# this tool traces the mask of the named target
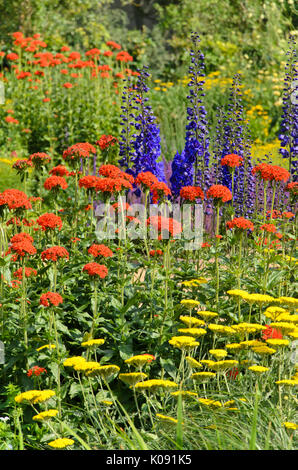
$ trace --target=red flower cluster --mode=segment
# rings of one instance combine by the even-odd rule
[[[37,251],[35,247],[33,245],[33,238],[27,233],[20,233],[13,236],[10,241],[11,245],[8,251],[7,250],[7,254],[14,253],[15,255],[13,259],[15,261],[19,257],[24,257],[28,255],[34,255]]]
[[[17,160],[12,166],[13,169],[17,170],[18,173],[21,173],[25,171],[30,167],[33,167],[33,162],[27,159],[23,159],[25,160]]]
[[[43,294],[40,296],[40,304],[44,306],[48,307],[51,305],[57,306],[63,302],[63,299],[61,295],[57,293],[52,292],[48,292]]]
[[[208,189],[207,194],[207,198],[211,198],[215,199],[216,202],[227,202],[231,200],[232,198],[232,194],[228,187],[227,187],[223,185],[213,185]]]
[[[235,154],[231,154],[224,156],[221,160],[221,165],[223,166],[227,166],[231,168],[233,168],[238,167],[242,165],[244,160],[243,159],[242,157]]]
[[[86,56],[90,56],[94,58],[95,57],[99,56],[101,53],[102,52],[98,49],[96,48],[92,48],[94,49],[91,49],[85,53]]]
[[[61,176],[52,175],[45,180],[44,184],[44,188],[48,190],[56,189],[60,188],[59,187],[63,189],[67,189],[68,185],[65,179]]]
[[[201,188],[200,187],[190,186],[186,186],[180,189],[180,197],[183,199],[190,201],[194,201],[199,198],[202,200],[204,199],[204,194]]]
[[[42,260],[51,260],[55,262],[60,258],[64,258],[69,259],[69,254],[67,250],[64,247],[60,246],[55,246],[48,248],[41,253],[41,256]]]
[[[37,271],[34,269],[29,267],[25,267],[25,276],[26,278],[33,277],[37,275]],[[13,275],[14,277],[20,279],[18,280],[22,280],[23,276],[23,268],[21,267],[13,273]]]
[[[287,182],[290,177],[290,173],[285,169],[281,167],[276,165],[272,165],[265,163],[261,163],[253,168],[252,170],[252,174],[260,176],[261,179],[267,181],[282,181]]]
[[[182,232],[182,226],[179,222],[172,218],[165,217],[160,215],[153,215],[155,216],[150,216],[147,220],[147,226],[153,227],[156,231],[157,229],[158,233],[165,231],[169,233],[173,237],[178,234]]]
[[[106,258],[108,257],[112,257],[113,255],[112,249],[111,251],[110,248],[103,244],[94,244],[89,247],[88,252],[91,255],[95,258],[102,257]]]
[[[37,366],[34,366],[28,370],[27,375],[29,377],[33,376],[31,375],[38,376],[44,373],[47,373],[47,370],[45,368]]]
[[[83,187],[88,190],[97,188],[96,187],[96,184],[98,179],[99,178],[93,175],[87,175],[79,179],[79,187],[81,188]]]
[[[234,228],[242,230],[249,230],[253,231],[254,229],[254,224],[250,221],[249,220],[242,217],[238,217],[240,218],[235,218],[230,221],[227,222],[226,225],[228,229],[232,229]]]
[[[0,206],[4,206],[8,207],[9,210],[19,210],[23,209],[25,210],[33,208],[26,194],[22,191],[15,189],[6,189],[8,190],[4,190],[2,194],[0,194]]]
[[[162,256],[163,254],[162,250],[158,249],[156,250],[151,250],[149,251],[149,255],[153,257],[156,256]]]
[[[167,197],[172,195],[170,188],[163,182],[158,182],[156,183],[155,183],[151,186],[150,191],[152,194],[152,200],[153,204],[156,204],[159,200]]]
[[[114,146],[118,141],[118,139],[117,138],[112,136],[113,135],[102,135],[100,139],[96,141],[95,145],[97,145],[102,149],[100,150],[104,150],[107,148],[111,146]]]
[[[59,176],[68,176],[69,173],[67,169],[64,165],[59,165],[53,168],[49,171],[49,174]]]
[[[121,192],[128,189],[131,190],[133,189],[132,185],[128,180],[123,178],[124,177],[117,177],[115,178],[107,177],[105,178],[100,178],[97,180],[96,187],[96,191],[98,191],[107,194],[113,194],[111,193]]]
[[[277,339],[282,339],[283,337],[282,333],[280,330],[273,328],[269,325],[266,325],[266,329],[262,331],[262,338],[265,340],[272,338]]]
[[[138,174],[135,180],[135,184],[138,185],[142,186],[144,190],[151,189],[152,185],[158,183],[158,179],[157,178],[154,174],[149,171],[145,172],[142,172]]]
[[[33,163],[34,166],[39,167],[43,164],[47,164],[51,161],[51,157],[47,154],[42,152],[36,152],[38,153],[34,153],[29,156],[29,160]]]
[[[63,159],[66,160],[71,161],[78,160],[81,158],[86,158],[90,157],[91,154],[96,154],[96,148],[91,144],[87,142],[83,143],[78,143],[74,144],[66,149],[63,153]]]
[[[46,213],[42,215],[36,220],[38,226],[39,224],[43,231],[49,230],[53,230],[57,227],[60,231],[62,228],[62,222],[61,218],[53,213]]]
[[[132,62],[133,60],[133,58],[128,52],[124,51],[120,51],[116,56],[116,60],[127,63],[128,62]]]
[[[83,272],[87,272],[89,276],[98,276],[103,279],[108,275],[108,270],[106,266],[102,265],[99,264],[95,262],[90,262],[92,263],[87,263],[83,268]]]
[[[121,49],[121,45],[120,45],[114,41],[110,40],[111,41],[107,41],[106,44],[107,46],[113,48],[111,49],[116,49],[120,50]]]
[[[260,229],[265,231],[269,233],[276,233],[277,229],[275,225],[271,224],[263,224],[260,228]]]

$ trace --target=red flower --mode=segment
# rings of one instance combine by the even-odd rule
[[[262,179],[266,181],[282,181],[287,182],[290,177],[290,173],[286,170],[283,168],[276,165],[272,165],[265,163],[261,163],[252,169],[252,173],[253,175],[257,174]]]
[[[17,160],[12,166],[12,168],[17,170],[19,174],[20,173],[23,171],[26,171],[29,167],[33,167],[33,163],[29,160],[25,159],[26,160]]]
[[[99,169],[99,175],[104,176],[110,178],[116,178],[121,177],[123,172],[117,166],[110,164],[104,164],[106,165],[102,165]]]
[[[233,380],[235,380],[238,374],[239,374],[239,370],[235,367],[231,369],[226,372],[227,377],[228,377]]]
[[[60,258],[64,258],[69,259],[69,254],[67,250],[64,247],[60,246],[56,246],[48,248],[41,253],[41,256],[42,260],[51,260],[55,262]]]
[[[295,214],[289,211],[285,212],[283,212],[282,215],[282,217],[289,219],[295,217]]]
[[[57,227],[60,231],[62,228],[62,221],[60,217],[52,213],[46,213],[42,215],[36,220],[36,221],[38,225],[40,225],[43,231],[49,230],[53,230]]]
[[[14,235],[10,240],[11,243],[18,243],[24,241],[28,241],[31,243],[33,243],[33,238],[30,234],[25,232],[21,232]]]
[[[201,248],[208,248],[212,246],[208,243],[206,242],[205,242],[203,244],[202,242]]]
[[[249,230],[253,231],[254,230],[254,226],[252,222],[247,219],[246,219],[242,217],[238,217],[240,218],[235,218],[230,221],[227,222],[226,225],[228,229],[236,228],[242,230]]]
[[[124,51],[120,51],[116,56],[116,60],[123,62],[129,62],[133,61],[133,58],[128,52]]]
[[[67,169],[64,165],[59,165],[53,168],[49,171],[49,174],[59,176],[68,176],[69,173]]]
[[[93,175],[88,175],[79,179],[79,186],[80,188],[84,187],[86,189],[95,189],[97,180],[99,178]]]
[[[151,226],[152,227],[160,233],[161,232],[166,231],[174,237],[178,234],[182,232],[182,226],[179,222],[172,218],[164,217],[160,215],[154,215],[156,216],[152,216],[147,219],[147,226]]]
[[[37,271],[34,269],[29,267],[25,267],[25,278],[35,276],[37,275]],[[22,280],[23,276],[23,268],[21,267],[13,273],[13,276],[21,280]]]
[[[96,141],[95,145],[96,144],[97,145],[103,150],[111,146],[114,146],[118,141],[118,139],[117,138],[112,136],[113,135],[102,135],[100,139]]]
[[[49,292],[42,294],[40,297],[40,304],[44,306],[48,307],[51,305],[57,306],[63,302],[63,299],[60,294],[53,292]]]
[[[230,201],[232,198],[232,194],[230,190],[226,186],[222,185],[213,185],[208,189],[207,194],[207,198],[212,198],[217,202],[222,202],[222,203]]]
[[[47,370],[45,368],[37,366],[34,366],[28,370],[27,375],[29,377],[33,376],[31,375],[37,376],[41,375],[43,373],[47,373]]]
[[[59,187],[63,189],[67,189],[68,185],[65,179],[61,176],[52,175],[45,180],[44,184],[44,188],[48,190],[57,189]]]
[[[224,156],[221,160],[221,165],[223,166],[227,166],[231,168],[233,168],[238,167],[242,165],[244,160],[243,159],[242,157],[235,154],[231,154]]]
[[[145,172],[142,172],[138,174],[135,180],[135,184],[138,185],[142,186],[144,190],[149,189],[151,189],[152,185],[158,183],[158,179],[157,178],[154,174],[149,171]]]
[[[69,82],[65,82],[63,85],[64,88],[69,89],[73,87],[73,84]]]
[[[9,60],[14,61],[19,59],[19,58],[18,54],[14,53],[10,53],[6,55],[7,60]]]
[[[51,157],[47,154],[42,152],[39,152],[32,154],[29,156],[29,160],[37,167],[39,167],[43,164],[47,164],[51,161]]]
[[[105,177],[107,178],[98,179],[97,183],[96,184],[96,191],[98,191],[103,193],[107,195],[110,195],[117,192],[121,192],[124,190],[128,189],[132,190],[133,189],[131,183],[125,179],[121,177],[115,178]]]
[[[269,233],[275,233],[277,231],[277,227],[276,229],[275,225],[271,224],[263,224],[260,228],[260,229],[265,231]]]
[[[290,182],[292,183],[288,183],[286,187],[286,190],[290,192],[291,194],[295,196],[298,195],[298,182]]]
[[[63,159],[72,161],[74,160],[78,160],[81,158],[86,158],[90,157],[90,154],[96,154],[96,150],[94,146],[87,142],[83,142],[85,143],[78,143],[74,144],[66,149],[63,153]]]
[[[190,186],[186,186],[180,189],[180,197],[183,199],[190,201],[194,201],[199,198],[202,200],[204,199],[204,194],[201,188],[200,187]]]
[[[94,49],[91,49],[84,54],[87,56],[95,57],[100,55],[101,53],[102,52],[98,49],[96,48],[92,48]]]
[[[25,209],[25,210],[33,208],[26,194],[22,191],[15,189],[6,189],[8,190],[4,190],[2,194],[0,194],[1,198],[0,199],[0,205],[7,205],[8,209],[11,210]]]
[[[108,275],[108,270],[106,266],[102,265],[99,264],[95,262],[90,262],[92,263],[87,263],[83,268],[83,272],[87,272],[89,275],[90,276],[98,276],[103,279]]]
[[[270,325],[266,325],[266,329],[262,331],[262,339],[266,340],[270,338],[281,339],[283,338],[282,332],[280,330],[270,327]]]
[[[106,45],[112,48],[113,49],[121,49],[121,45],[120,45],[113,41],[108,41],[107,40]]]
[[[95,258],[100,257],[105,257],[103,258],[111,257],[113,256],[113,252],[110,249],[110,248],[103,244],[94,244],[89,247],[88,252],[91,255]]]
[[[159,182],[155,183],[151,186],[150,191],[152,194],[152,200],[153,204],[155,204],[161,199],[172,195],[170,188],[163,182]]]
[[[24,257],[28,255],[34,255],[37,251],[36,249],[29,240],[24,239],[23,241],[16,242],[11,245],[7,253],[8,254],[13,253],[11,252],[15,253],[14,261],[15,260],[16,260],[18,256],[20,257]]]
[[[153,257],[156,256],[162,256],[163,253],[162,250],[156,249],[158,250],[151,250],[149,251],[149,255]]]

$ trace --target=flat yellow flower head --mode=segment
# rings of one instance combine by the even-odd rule
[[[100,346],[104,344],[105,340],[103,339],[92,339],[81,343],[81,346],[85,347]]]
[[[74,440],[66,438],[59,438],[55,440],[48,443],[49,446],[53,448],[61,449],[72,445],[74,444]]]

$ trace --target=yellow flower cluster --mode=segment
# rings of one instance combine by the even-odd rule
[[[260,374],[266,372],[270,370],[268,367],[264,367],[259,365],[255,365],[253,366],[249,366],[251,367],[247,368],[253,372]]]
[[[55,440],[48,443],[49,446],[53,448],[61,449],[72,445],[74,444],[74,440],[67,438],[59,438]]]
[[[55,392],[51,390],[42,390],[44,391],[36,390],[29,390],[31,391],[27,391],[20,394],[15,397],[15,401],[18,403],[29,402],[33,404],[41,403],[46,401],[55,395]]]
[[[182,284],[183,285],[187,287],[196,287],[204,283],[205,283],[209,282],[205,278],[201,277],[201,278],[194,279],[187,281],[183,281]]]
[[[217,317],[218,317],[218,313],[209,311],[196,311],[196,314],[200,316],[201,317],[202,317],[207,320],[207,319],[211,319]]]
[[[200,305],[200,302],[195,300],[189,299],[183,299],[185,300],[181,300],[180,304],[190,309],[191,309]]]
[[[139,355],[136,355],[130,358],[125,360],[124,362],[130,365],[134,365],[135,366],[140,367],[146,364],[151,362],[154,358],[152,355],[148,354],[143,354]]]
[[[194,373],[189,377],[192,379],[198,381],[203,382],[211,378],[213,378],[217,375],[215,373],[211,372],[203,371],[205,372],[198,372]]]
[[[178,422],[178,420],[174,418],[167,416],[157,413],[156,416],[156,417],[160,419],[164,422],[173,424],[177,424]]]
[[[228,353],[226,350],[222,349],[211,349],[210,348],[209,353],[214,356],[218,359],[226,357]]]
[[[204,329],[202,328],[182,328],[177,330],[179,331],[177,332],[181,333],[188,334],[194,337],[199,337],[204,335],[208,332]]]
[[[221,325],[215,324],[209,324],[208,327],[213,333],[221,335],[228,335],[226,336],[234,335],[236,332],[234,328],[230,326]]]
[[[183,350],[187,350],[192,349],[198,346],[199,346],[199,342],[195,341],[195,338],[191,336],[174,336],[169,340],[169,344],[175,347]]]
[[[135,386],[136,389],[142,391],[147,389],[154,392],[159,390],[162,389],[168,389],[177,388],[178,384],[174,382],[169,380],[156,379],[153,379],[149,380],[137,383]]]
[[[56,409],[50,409],[45,411],[38,413],[40,414],[34,415],[32,419],[35,421],[43,421],[50,418],[54,417],[58,414],[58,410]]]
[[[81,343],[81,346],[85,347],[100,346],[104,344],[105,340],[103,339],[92,339]]]
[[[201,368],[203,367],[202,364],[192,357],[188,356],[185,357],[185,358],[187,362],[191,368]]]
[[[133,386],[137,383],[148,377],[148,375],[144,373],[138,372],[134,373],[125,373],[119,374],[119,379],[124,382],[132,386]]]
[[[180,316],[179,319],[189,327],[189,328],[199,326],[204,326],[205,324],[205,322],[204,321],[193,317],[187,316]]]

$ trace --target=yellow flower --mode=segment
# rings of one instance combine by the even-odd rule
[[[276,353],[276,350],[272,348],[270,348],[265,345],[263,346],[252,347],[252,350],[256,353],[262,355],[272,354]]]
[[[217,358],[217,359],[226,357],[228,353],[227,352],[226,350],[220,349],[213,349],[209,350],[209,353]]]
[[[135,385],[135,388],[142,391],[147,389],[154,392],[159,390],[160,389],[168,389],[177,388],[178,386],[179,385],[174,382],[169,380],[156,379],[153,379],[141,382],[140,382]]]
[[[194,373],[189,377],[192,379],[198,381],[203,382],[211,378],[213,378],[217,375],[215,373],[211,372],[196,372],[198,373]]]
[[[241,350],[245,347],[242,344],[238,343],[229,343],[231,344],[226,344],[226,346],[225,347],[232,352],[234,351]]]
[[[89,375],[93,375],[93,373],[94,371],[95,375],[99,375],[103,378],[106,379],[119,372],[121,368],[116,365],[104,365],[97,368],[95,370],[87,371],[86,373],[87,377]]]
[[[253,372],[259,373],[263,373],[268,371],[270,370],[269,368],[257,365],[253,365],[255,366],[249,366],[251,367],[247,368]]]
[[[244,298],[242,297],[248,294],[248,292],[240,289],[235,289],[227,291],[227,295],[228,294],[237,298],[239,297],[240,298]]]
[[[150,363],[153,359],[154,361],[155,357],[149,354],[144,354],[140,355],[136,355],[130,358],[125,360],[124,362],[130,365],[133,365],[141,367],[147,363]]]
[[[81,346],[86,347],[90,347],[95,345],[100,346],[104,344],[105,340],[103,339],[92,339],[85,342],[83,342],[82,341]]]
[[[298,385],[298,379],[282,379],[284,380],[280,380],[275,382],[277,385],[281,385],[296,386]]]
[[[221,360],[223,361],[218,361],[214,362],[209,366],[212,370],[219,371],[223,371],[236,366],[239,362],[235,360]]]
[[[81,372],[94,371],[99,369],[100,368],[100,364],[98,362],[94,361],[86,361],[78,359],[75,363],[73,366],[76,371]]]
[[[222,404],[218,401],[210,399],[204,398],[199,398],[198,402],[199,401],[202,404],[215,409],[218,408],[222,407]]]
[[[216,334],[225,335],[232,335],[236,333],[235,329],[233,327],[229,326],[220,325],[216,324],[210,324],[209,323],[208,328]]]
[[[287,346],[290,344],[290,341],[286,339],[277,339],[273,338],[275,339],[267,339],[266,342],[271,345],[276,347],[280,347]]]
[[[58,410],[56,409],[50,409],[45,411],[38,413],[40,414],[34,415],[32,419],[36,421],[42,421],[48,419],[52,417],[54,417],[58,414]]]
[[[290,422],[284,422],[283,424],[286,428],[296,430],[298,429],[298,425],[294,423]]]
[[[105,404],[103,405],[109,406],[113,405],[113,401],[107,400],[103,400],[99,403]]]
[[[274,321],[277,321],[282,315],[283,314],[287,312],[285,309],[277,306],[270,306],[265,310],[264,315]]]
[[[280,297],[277,299],[280,304],[282,304],[286,305],[290,307],[298,307],[298,300],[297,298],[289,297]]]
[[[44,345],[40,347],[37,349],[36,350],[36,351],[40,351],[46,348],[50,349],[54,349],[57,347],[53,344],[48,344]]]
[[[187,281],[183,281],[182,284],[183,285],[187,287],[196,287],[200,285],[201,284],[209,282],[205,278],[201,277],[201,278],[194,279]]]
[[[206,334],[208,332],[204,329],[200,328],[181,328],[183,329],[178,329],[178,332],[181,333],[188,334],[194,337],[198,337]]]
[[[31,391],[27,391],[20,394],[15,397],[15,401],[18,403],[29,402],[33,404],[45,402],[46,401],[55,395],[55,392],[51,390],[42,390],[44,391],[36,390],[29,390]]]
[[[178,420],[174,418],[167,416],[157,413],[156,416],[157,417],[163,421],[169,423],[173,424],[177,424],[178,422]]]
[[[194,326],[194,327],[199,326],[204,326],[205,324],[205,322],[204,321],[193,317],[187,316],[181,316],[178,318],[190,328]]]
[[[84,357],[80,356],[73,356],[75,357],[67,358],[63,363],[63,365],[66,367],[74,367],[78,364],[85,363],[86,361],[86,359]]]
[[[195,341],[195,338],[190,336],[174,336],[169,340],[169,344],[171,344],[173,346],[183,350],[183,349],[188,350],[196,347],[199,346],[199,343]]]
[[[190,309],[194,308],[195,307],[200,305],[200,302],[195,300],[187,299],[183,299],[185,300],[181,300],[180,304]]]
[[[190,397],[189,398],[197,397],[198,396],[196,392],[187,391],[179,390],[180,391],[171,392],[171,394],[172,396],[177,397],[181,395],[182,397],[186,398]]]
[[[214,365],[214,361],[212,360],[211,360],[204,359],[200,361],[200,362],[208,367],[210,367],[213,363]]]
[[[261,347],[265,344],[263,342],[256,340],[248,340],[246,341],[241,341],[240,344],[241,345],[244,347]]]
[[[124,382],[128,384],[133,386],[138,382],[148,377],[148,375],[144,373],[138,372],[134,373],[125,373],[119,374],[119,379]]]
[[[196,311],[196,314],[200,316],[201,317],[202,317],[207,320],[208,319],[214,318],[218,316],[218,313],[214,312],[206,311]]]
[[[259,304],[268,303],[276,301],[276,299],[268,295],[255,293],[257,294],[248,294],[244,296],[243,295],[244,300],[245,300],[250,303],[255,303]]]
[[[203,367],[202,364],[193,358],[189,356],[186,356],[185,358],[191,368],[201,368]]]
[[[266,326],[261,325],[254,323],[247,323],[243,322],[236,325],[233,325],[233,327],[237,332],[244,333],[253,333],[261,331],[266,329]]]
[[[74,440],[66,438],[59,438],[55,440],[48,443],[49,446],[55,448],[61,449],[72,445],[74,444]]]
[[[270,326],[273,328],[275,328],[282,331],[282,333],[286,335],[289,333],[293,332],[295,329],[295,325],[289,322],[271,322]]]

